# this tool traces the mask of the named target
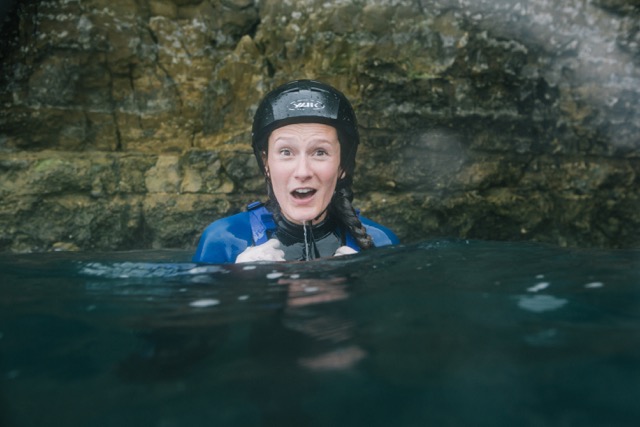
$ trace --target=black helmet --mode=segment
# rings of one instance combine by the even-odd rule
[[[359,140],[356,117],[353,109],[347,98],[341,92],[326,84],[311,80],[296,80],[285,84],[268,93],[260,103],[254,117],[252,129],[252,146],[261,171],[265,174],[265,167],[263,163],[262,154],[267,151],[267,144],[268,138],[272,131],[285,125],[300,123],[323,123],[336,128],[341,146],[341,167],[346,173],[346,180],[350,185],[355,167],[355,157]]]

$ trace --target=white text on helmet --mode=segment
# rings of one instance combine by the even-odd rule
[[[320,101],[304,99],[302,100],[298,100],[291,102],[288,106],[288,110],[300,110],[309,109],[320,110],[325,108],[324,104]]]

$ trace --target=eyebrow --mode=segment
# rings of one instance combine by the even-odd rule
[[[339,142],[338,138],[332,139],[327,138],[323,136],[317,135],[319,136],[313,136],[308,139],[312,142],[327,142],[325,143]],[[281,140],[288,141],[293,139],[297,139],[297,137],[293,136],[289,136],[285,134],[286,135],[279,135],[272,141],[277,142]]]

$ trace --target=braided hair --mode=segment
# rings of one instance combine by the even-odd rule
[[[329,213],[341,223],[355,239],[359,247],[364,250],[372,248],[374,246],[372,237],[367,232],[365,228],[352,205],[353,196],[353,192],[350,186],[348,187],[337,188],[329,205]]]

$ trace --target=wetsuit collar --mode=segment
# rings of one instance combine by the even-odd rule
[[[286,246],[297,243],[305,243],[305,229],[306,227],[307,241],[310,239],[317,240],[324,238],[335,231],[336,224],[334,220],[328,215],[324,220],[317,224],[310,226],[305,226],[292,223],[282,216],[281,218],[277,223],[276,237]],[[308,236],[310,232],[312,236]]]

